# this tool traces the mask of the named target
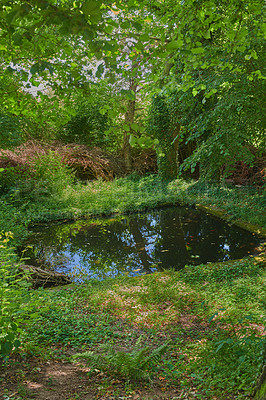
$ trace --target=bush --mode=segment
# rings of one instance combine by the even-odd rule
[[[83,100],[79,102],[76,106],[77,114],[71,118],[71,119],[63,128],[60,137],[60,139],[67,143],[74,143],[83,144],[91,146],[102,146],[105,142],[106,138],[105,136],[105,132],[108,128],[109,123],[107,113],[102,114],[100,111],[101,105],[99,104],[92,104]]]
[[[28,291],[28,285],[23,275],[19,274],[14,265],[15,257],[10,248],[8,248],[7,243],[12,235],[11,232],[0,235],[0,357],[4,358],[10,354],[13,350],[18,348],[20,344],[19,338],[21,331],[21,323],[24,319],[21,313],[22,308],[27,301],[29,296]]]
[[[19,118],[15,116],[11,115],[13,114],[4,113],[0,111],[0,133],[1,131],[0,140],[0,147],[3,148],[10,148],[10,147],[19,145],[22,141],[22,135]]]
[[[46,154],[37,156],[30,165],[10,167],[5,169],[4,173],[1,174],[1,182],[2,190],[12,195],[13,199],[18,201],[27,199],[31,201],[41,201],[52,195],[58,195],[69,185],[74,181],[74,175],[72,169],[63,163],[59,154],[53,151],[50,151]]]

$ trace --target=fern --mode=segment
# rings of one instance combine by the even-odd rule
[[[148,346],[138,349],[138,341],[132,352],[117,351],[110,344],[101,346],[102,353],[95,353],[91,351],[76,354],[72,357],[73,359],[82,358],[87,360],[87,362],[91,368],[116,373],[127,379],[142,380],[142,379],[151,381],[151,376],[152,368],[160,362],[162,356],[166,351],[168,346],[168,342],[152,350]]]

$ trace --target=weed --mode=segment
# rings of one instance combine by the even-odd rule
[[[38,304],[35,310],[35,318],[31,323],[25,326],[25,334],[31,339],[26,342],[27,351],[38,351],[38,346],[41,348],[48,343],[55,345],[58,344],[75,348],[100,343],[110,339],[119,337],[119,333],[113,329],[113,323],[114,319],[106,313],[101,313],[92,306],[86,305],[85,309],[77,303],[76,298],[78,291],[74,290],[68,293],[53,292],[50,294],[41,289],[35,292],[36,297],[42,300],[44,305],[41,309]],[[55,348],[52,351],[53,356],[60,356],[60,351]]]
[[[166,343],[152,350],[147,346],[139,349],[138,344],[131,352],[117,351],[111,344],[101,346],[103,353],[85,352],[76,354],[72,359],[82,358],[86,359],[91,368],[107,371],[111,373],[117,373],[121,376],[129,380],[142,380],[142,379],[151,381],[152,377],[152,370],[160,360],[162,355],[166,352],[169,343]]]
[[[17,349],[21,345],[19,338],[21,331],[21,322],[23,319],[21,315],[22,308],[24,307],[29,298],[27,291],[28,286],[23,275],[19,274],[17,270],[12,265],[11,261],[14,255],[11,250],[7,248],[7,244],[11,235],[10,233],[6,233],[0,236],[0,357],[6,358],[11,353],[13,349]]]

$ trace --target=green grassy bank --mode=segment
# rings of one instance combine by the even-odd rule
[[[84,184],[80,183],[73,183],[58,188],[56,181],[50,183],[51,189],[48,194],[42,191],[46,181],[41,184],[42,190],[26,190],[21,183],[19,188],[14,187],[6,194],[0,198],[0,219],[2,231],[12,231],[14,235],[16,244],[24,238],[30,225],[42,222],[57,220],[87,218],[96,215],[133,212],[164,205],[179,204],[200,205],[207,208],[207,211],[217,214],[231,223],[235,222],[250,230],[254,231],[265,237],[266,233],[266,218],[265,214],[266,200],[265,191],[253,188],[241,187],[219,186],[201,182],[178,180],[170,182],[163,182],[156,174],[142,178],[131,177],[122,179],[117,179],[111,182],[95,181]],[[55,186],[57,190],[53,190]]]
[[[265,274],[262,261],[249,258],[242,260],[189,267],[177,272],[171,271],[133,278],[121,277],[99,282],[95,281],[48,290],[40,289],[30,292],[30,300],[20,308],[20,346],[14,355],[20,364],[29,364],[38,360],[41,366],[46,362],[78,362],[87,367],[89,382],[97,382],[97,387],[88,382],[88,388],[95,391],[95,397],[72,397],[82,399],[92,398],[107,399],[131,399],[138,389],[142,394],[139,399],[225,399],[250,399],[263,361],[263,332],[265,321]],[[23,381],[18,375],[17,385],[21,399],[33,399],[35,392],[25,388]],[[10,368],[11,359],[6,364],[6,369]],[[36,370],[34,379],[38,381]]]
[[[28,285],[12,268],[14,257],[9,245],[18,245],[28,234],[31,224],[54,220],[88,218],[94,215],[131,212],[168,204],[186,204],[210,207],[231,222],[237,221],[254,226],[263,237],[265,230],[265,195],[252,188],[237,188],[177,180],[169,183],[163,182],[156,175],[139,179],[135,177],[107,182],[98,181],[85,184],[72,183],[46,196],[21,190],[1,196],[0,210],[1,230],[5,232],[13,231],[13,236],[2,235],[0,251],[1,261],[0,265],[1,283],[0,289],[1,311],[0,320],[2,328],[1,339],[2,369],[6,375],[13,361],[23,365],[34,363],[55,362],[83,363],[86,367],[90,382],[87,389],[93,394],[89,397],[76,393],[74,399],[129,399],[136,398],[148,400],[163,399],[250,399],[263,363],[265,312],[265,275],[263,254],[256,258],[249,257],[242,260],[186,267],[181,271],[170,271],[132,278],[120,277],[99,282],[93,281],[52,289],[28,290]],[[35,392],[27,387],[20,371],[13,386],[4,378],[0,378],[0,393],[13,400],[38,398]],[[38,382],[38,368],[35,364],[35,378]],[[81,359],[76,353],[85,353]],[[16,392],[18,397],[9,397]]]

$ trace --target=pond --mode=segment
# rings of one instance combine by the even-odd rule
[[[165,269],[179,269],[189,264],[195,264],[236,259],[255,253],[260,241],[256,236],[235,226],[231,226],[217,218],[191,208],[181,207],[173,207],[136,214],[132,214],[110,218],[103,218],[45,225],[35,227],[23,253],[23,257],[27,257],[27,264],[32,265],[53,267],[55,271],[67,273],[79,281],[90,278],[103,279],[109,276],[113,277],[120,274],[126,274],[133,276]]]
[[[195,264],[236,259],[255,253],[260,241],[256,236],[235,226],[231,226],[217,218],[191,208],[181,207],[173,207],[136,214],[132,214],[110,218],[103,218],[56,224],[35,227],[31,236],[27,242],[28,246],[22,256],[30,258],[26,261],[30,265],[51,266],[58,272],[68,273],[76,279],[81,280],[91,278],[103,279],[109,276],[113,277],[119,274],[126,274],[133,276],[165,269],[179,269],[189,264]]]

